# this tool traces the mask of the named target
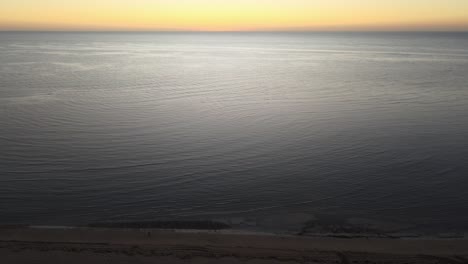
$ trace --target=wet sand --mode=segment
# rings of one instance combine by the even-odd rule
[[[3,228],[0,232],[0,263],[66,263],[70,264],[79,263],[93,264],[98,263],[252,263],[386,263],[434,263],[468,263],[468,240],[380,239],[367,239],[363,238],[347,239],[248,234],[230,234],[214,232],[182,232],[151,230],[118,230],[85,228],[81,229],[55,229]]]

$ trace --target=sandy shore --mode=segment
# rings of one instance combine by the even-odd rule
[[[227,234],[200,232],[184,232],[136,230],[76,229],[42,229],[20,228],[5,228],[0,230],[0,263],[85,263],[89,264],[100,263],[262,263],[396,263],[468,263],[468,240],[435,240],[365,239],[309,238],[305,237],[241,234]]]

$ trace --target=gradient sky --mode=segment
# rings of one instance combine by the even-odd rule
[[[468,30],[468,0],[0,0],[0,30],[203,30],[218,31],[241,30]]]

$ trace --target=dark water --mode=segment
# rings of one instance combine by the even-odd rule
[[[468,34],[464,33],[197,33],[7,33],[0,33],[0,222],[57,225],[108,221],[170,219],[238,219],[260,225],[267,219],[285,225],[298,218],[321,217],[364,218],[387,222],[403,222],[424,227],[454,229],[468,228]]]

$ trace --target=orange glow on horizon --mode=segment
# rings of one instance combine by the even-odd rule
[[[379,0],[259,0],[255,1],[243,0],[230,1],[226,0],[87,0],[76,1],[56,0],[30,0],[16,1],[2,0],[0,4],[0,30],[201,30],[205,31],[270,30],[468,30],[468,0],[411,0]]]

